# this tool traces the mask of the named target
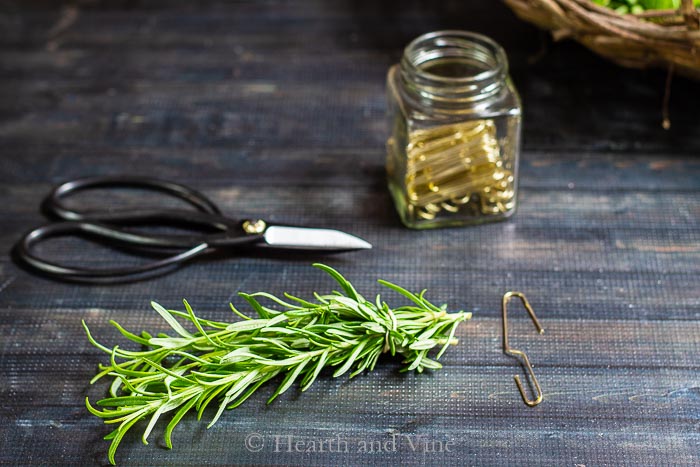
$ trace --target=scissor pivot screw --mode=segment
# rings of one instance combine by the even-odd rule
[[[267,226],[264,220],[258,219],[256,220],[247,220],[243,222],[242,226],[244,231],[248,234],[260,234],[264,232]]]

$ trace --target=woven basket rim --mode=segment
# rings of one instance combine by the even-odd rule
[[[641,14],[620,14],[609,8],[596,4],[590,0],[539,0],[525,3],[537,3],[555,17],[565,23],[580,21],[582,26],[589,24],[596,25],[604,28],[609,26],[617,33],[624,33],[648,35],[662,39],[674,39],[683,40],[689,37],[700,39],[700,11],[693,6],[693,0],[682,0],[682,7],[676,10],[648,10]]]
[[[647,11],[642,15],[620,14],[611,9],[594,3],[590,0],[504,0],[520,18],[552,31],[555,39],[571,37],[600,54],[625,66],[645,67],[652,66],[674,67],[680,72],[700,79],[700,10],[693,7],[693,0],[681,0],[681,7],[676,10],[657,10]]]

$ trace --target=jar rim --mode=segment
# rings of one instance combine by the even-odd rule
[[[492,79],[507,72],[507,57],[503,48],[491,38],[479,33],[460,30],[440,30],[419,35],[404,48],[404,57],[414,68],[413,73],[422,78],[436,82],[460,84],[474,83]],[[479,44],[487,49],[489,55],[494,61],[495,65],[477,73],[471,75],[456,77],[451,77],[440,75],[417,67],[415,52],[420,50],[421,46],[432,43],[439,47],[438,40],[450,38],[450,37],[464,40],[474,45]],[[458,44],[452,44],[462,48],[466,51],[472,49]]]

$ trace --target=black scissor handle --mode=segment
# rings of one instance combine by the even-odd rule
[[[183,263],[219,247],[231,248],[263,241],[263,234],[231,235],[225,233],[201,237],[173,236],[167,237],[131,232],[100,223],[84,221],[64,221],[49,224],[36,228],[25,234],[15,247],[15,256],[31,267],[49,276],[79,282],[109,284],[144,278],[149,273],[156,273]],[[35,248],[37,244],[49,238],[66,235],[85,235],[134,248],[148,249],[152,248],[176,253],[157,260],[136,266],[113,268],[91,268],[63,265],[43,258],[36,253]]]
[[[230,236],[239,233],[241,221],[231,219],[223,216],[216,205],[203,194],[184,185],[156,178],[121,175],[117,176],[106,176],[88,177],[65,182],[54,188],[45,199],[43,203],[44,210],[50,215],[68,221],[85,221],[121,225],[142,225],[151,224],[192,226],[212,231],[228,232]],[[80,191],[87,191],[97,188],[136,188],[163,193],[187,203],[196,209],[156,208],[125,208],[121,209],[109,208],[87,211],[81,211],[67,207],[63,202],[64,199]]]
[[[202,194],[183,185],[153,178],[129,176],[105,176],[84,178],[63,183],[52,190],[44,202],[47,212],[65,221],[41,226],[25,234],[15,247],[16,257],[32,267],[50,276],[83,282],[114,283],[142,277],[145,273],[156,272],[183,262],[217,248],[233,248],[262,241],[263,234],[248,234],[242,227],[242,223],[222,216],[218,208]],[[135,249],[159,249],[170,255],[158,260],[137,266],[121,268],[90,268],[67,266],[50,261],[39,256],[36,251],[37,244],[49,238],[68,235],[85,235]],[[122,188],[139,188],[163,192],[186,202],[196,209],[130,209],[95,211],[80,211],[67,208],[61,200],[78,191],[107,187]],[[153,224],[166,225],[183,224],[205,229],[216,233],[170,234],[150,234],[124,230],[121,226],[126,225],[144,226]]]
[[[140,218],[172,212],[182,215],[183,211],[189,213],[195,211],[173,210],[121,210],[108,209],[97,211],[82,212],[66,207],[62,200],[67,197],[77,192],[97,188],[138,188],[165,193],[183,201],[195,207],[197,211],[220,217],[221,213],[216,205],[203,194],[186,186],[172,182],[149,177],[120,175],[116,176],[104,176],[86,177],[65,182],[55,187],[44,200],[44,208],[51,214],[64,220],[75,221],[85,220],[107,222],[114,222],[133,221],[136,214]]]
[[[171,266],[180,264],[188,260],[205,253],[210,246],[206,243],[201,243],[187,248],[175,254],[161,259],[137,266],[114,268],[88,268],[62,265],[40,257],[33,251],[37,243],[50,237],[82,233],[129,244],[138,244],[145,247],[149,245],[149,236],[138,234],[131,234],[105,225],[95,223],[78,221],[68,221],[44,225],[29,232],[16,244],[15,253],[20,259],[33,268],[53,277],[82,282],[105,283],[123,282],[132,278],[139,278],[147,273],[162,270]],[[154,238],[156,245],[158,239]],[[132,235],[136,238],[129,238]]]

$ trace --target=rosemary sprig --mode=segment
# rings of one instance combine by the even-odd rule
[[[314,294],[316,301],[309,301],[286,294],[284,300],[266,293],[240,294],[256,311],[258,318],[254,320],[231,308],[242,320],[231,323],[207,320],[197,317],[188,303],[184,300],[185,312],[166,309],[152,301],[152,305],[175,333],[154,336],[144,331],[139,335],[131,333],[115,322],[111,322],[127,339],[143,346],[145,350],[125,350],[116,346],[111,349],[95,341],[83,320],[89,341],[110,356],[110,364],[101,364],[91,384],[104,377],[112,378],[110,397],[97,401],[97,409],[86,400],[88,411],[118,427],[104,438],[111,441],[108,456],[113,465],[116,450],[126,432],[140,420],[149,420],[141,438],[144,444],[159,418],[166,413],[175,411],[165,430],[166,446],[172,447],[171,432],[187,412],[195,409],[199,420],[210,403],[219,407],[208,427],[212,426],[226,409],[233,409],[241,404],[266,382],[282,374],[282,380],[268,402],[272,401],[299,380],[302,392],[308,389],[324,367],[335,367],[334,378],[350,372],[350,377],[374,368],[381,353],[402,354],[405,371],[442,368],[437,361],[449,345],[456,343],[455,332],[459,323],[470,318],[472,313],[447,313],[445,305],[437,308],[424,297],[425,291],[415,294],[386,281],[379,282],[409,299],[413,304],[392,309],[377,296],[373,303],[363,298],[345,278],[329,266],[314,264],[338,281],[344,293],[335,292],[329,295]],[[283,311],[261,305],[260,298],[271,302]],[[194,325],[195,331],[187,330],[177,318]],[[441,348],[434,358],[428,358],[428,352],[437,347]]]

